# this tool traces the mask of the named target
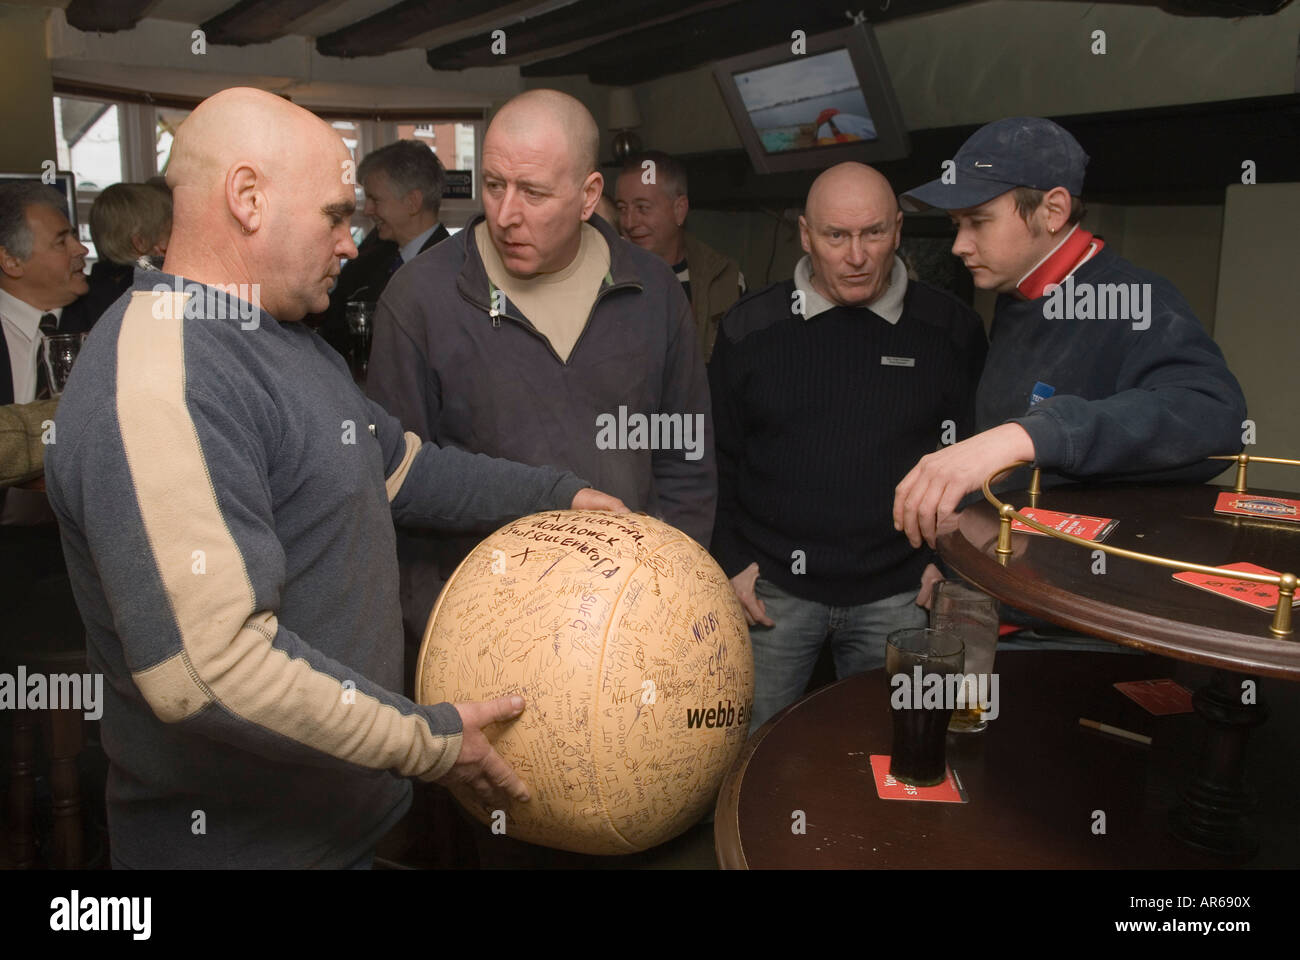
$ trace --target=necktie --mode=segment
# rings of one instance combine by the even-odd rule
[[[45,313],[39,321],[39,332],[41,336],[41,341],[37,355],[37,375],[35,400],[47,399],[51,397],[45,361],[45,338],[58,332],[58,319],[53,313]]]
[[[404,263],[404,259],[399,251],[395,256],[389,267],[389,274],[390,276],[396,272]]]

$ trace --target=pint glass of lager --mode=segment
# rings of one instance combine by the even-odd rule
[[[931,626],[935,629],[957,632],[964,646],[964,669],[966,680],[962,687],[964,695],[956,705],[948,730],[952,732],[980,732],[989,724],[980,705],[978,684],[981,677],[987,678],[992,672],[999,631],[999,609],[995,599],[959,580],[945,580],[936,584],[931,607]],[[990,681],[983,679],[985,693],[990,689]]]

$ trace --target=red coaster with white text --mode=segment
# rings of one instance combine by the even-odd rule
[[[1225,578],[1220,576],[1188,571],[1174,574],[1174,579],[1200,589],[1271,612],[1276,609],[1279,599],[1279,589],[1277,585]],[[1277,575],[1277,571],[1246,562],[1221,565],[1226,569],[1268,575]],[[1293,606],[1300,601],[1300,597],[1293,597]]]
[[[1248,493],[1220,492],[1217,498],[1214,512],[1219,514],[1238,515],[1300,523],[1300,500],[1256,495]]]
[[[1145,709],[1148,713],[1159,716],[1193,712],[1192,692],[1171,678],[1138,681],[1119,682],[1112,685],[1121,693]]]
[[[952,768],[947,766],[946,779],[938,785],[928,787],[918,787],[902,783],[889,775],[889,770],[891,757],[887,755],[870,755],[870,761],[878,794],[881,799],[960,803],[968,802],[964,789]]]
[[[1118,524],[1118,520],[1078,515],[1031,507],[1022,508],[1019,512],[1032,519],[1059,532],[1064,533],[1094,542],[1102,542]],[[1042,536],[1048,536],[1016,519],[1012,523],[1012,530]]]

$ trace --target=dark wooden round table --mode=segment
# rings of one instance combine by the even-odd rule
[[[1300,642],[1269,635],[1270,613],[1174,581],[1172,569],[1114,556],[1105,556],[1105,573],[1094,573],[1094,555],[1088,549],[1043,536],[1013,532],[1013,554],[1003,565],[994,553],[999,522],[993,507],[982,499],[961,512],[936,541],[941,557],[970,583],[1020,610],[1084,633],[1175,658],[1208,664],[1232,671],[1300,680]],[[1208,485],[1073,485],[1049,489],[1040,495],[1039,508],[1120,520],[1105,544],[1206,565],[1248,561],[1279,572],[1300,573],[1300,524],[1215,515],[1213,509],[1218,492],[1231,488]],[[1027,494],[1017,492],[999,496],[1019,509],[1029,504]],[[1300,495],[1271,491],[1252,491],[1268,495],[1295,497]]]
[[[1257,690],[1260,675],[1300,681],[1300,643],[1295,636],[1277,639],[1268,632],[1272,614],[1175,581],[1172,569],[1105,554],[1103,567],[1091,550],[1049,537],[1013,532],[1013,555],[1000,559],[994,551],[999,521],[993,507],[982,498],[948,521],[936,542],[942,558],[965,579],[1009,605],[1053,623],[1128,646],[1218,668],[1196,694],[1195,709],[1209,727],[1198,771],[1171,814],[1174,832],[1188,845],[1227,857],[1249,858],[1259,846],[1250,817],[1257,798],[1245,779],[1245,748],[1252,731],[1267,720],[1270,711]],[[1300,573],[1300,525],[1278,521],[1215,515],[1216,495],[1229,487],[1200,484],[1078,484],[1044,490],[1037,507],[1119,520],[1106,544],[1183,561],[1211,565],[1248,561],[1279,572]],[[1029,496],[1022,491],[999,496],[1019,509],[1029,504]],[[1291,497],[1297,494],[1259,490],[1251,492]]]
[[[814,692],[772,719],[751,738],[724,781],[715,815],[715,847],[722,868],[1203,868],[1223,866],[1225,861],[1190,849],[1170,835],[1166,814],[1198,746],[1195,714],[1154,717],[1114,689],[1114,682],[1172,676],[1192,688],[1211,671],[1197,665],[1123,653],[1006,651],[998,654],[1000,714],[983,733],[948,735],[948,760],[967,791],[967,804],[878,799],[868,756],[890,753],[891,729],[887,682],[882,669],[849,678]],[[1271,840],[1249,866],[1296,866],[1300,861],[1300,810],[1294,803],[1300,783],[1300,746],[1287,732],[1300,717],[1300,687],[1267,678],[1261,684],[1284,723],[1274,723],[1258,733],[1255,747],[1273,758],[1258,816]],[[1081,716],[1154,737],[1150,748],[1079,726]],[[796,811],[802,811],[807,832],[795,833]],[[1094,833],[1098,810],[1104,814],[1105,833]]]

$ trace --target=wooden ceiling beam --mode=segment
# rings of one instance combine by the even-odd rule
[[[375,56],[403,48],[415,37],[440,27],[479,17],[494,10],[518,5],[518,0],[440,0],[434,3],[427,0],[404,0],[392,7],[338,30],[316,37],[316,50],[324,56],[345,57]]]
[[[574,53],[525,65],[520,70],[524,77],[545,77],[585,73],[592,82],[615,85],[632,85],[736,55],[791,41],[791,33],[798,28],[811,36],[851,25],[842,0],[803,0],[795,5],[786,0],[752,0],[732,7],[707,10],[637,32],[631,42],[621,38],[597,44]],[[966,3],[971,0],[893,0],[882,13],[875,4],[868,19],[874,25],[904,16],[912,16]]]
[[[81,31],[108,33],[131,29],[136,26],[156,0],[71,0],[65,11],[66,23]]]
[[[239,46],[270,42],[290,33],[292,25],[301,18],[319,8],[320,4],[311,0],[240,0],[240,2],[208,19],[200,25],[209,43]]]
[[[427,50],[429,65],[438,70],[457,70],[529,62],[544,54],[559,56],[631,33],[639,33],[647,28],[675,21],[684,16],[710,9],[735,5],[737,0],[625,0],[614,4],[606,0],[581,0],[575,3],[520,23],[515,30],[506,24],[506,53],[492,53],[493,41],[490,31]]]

